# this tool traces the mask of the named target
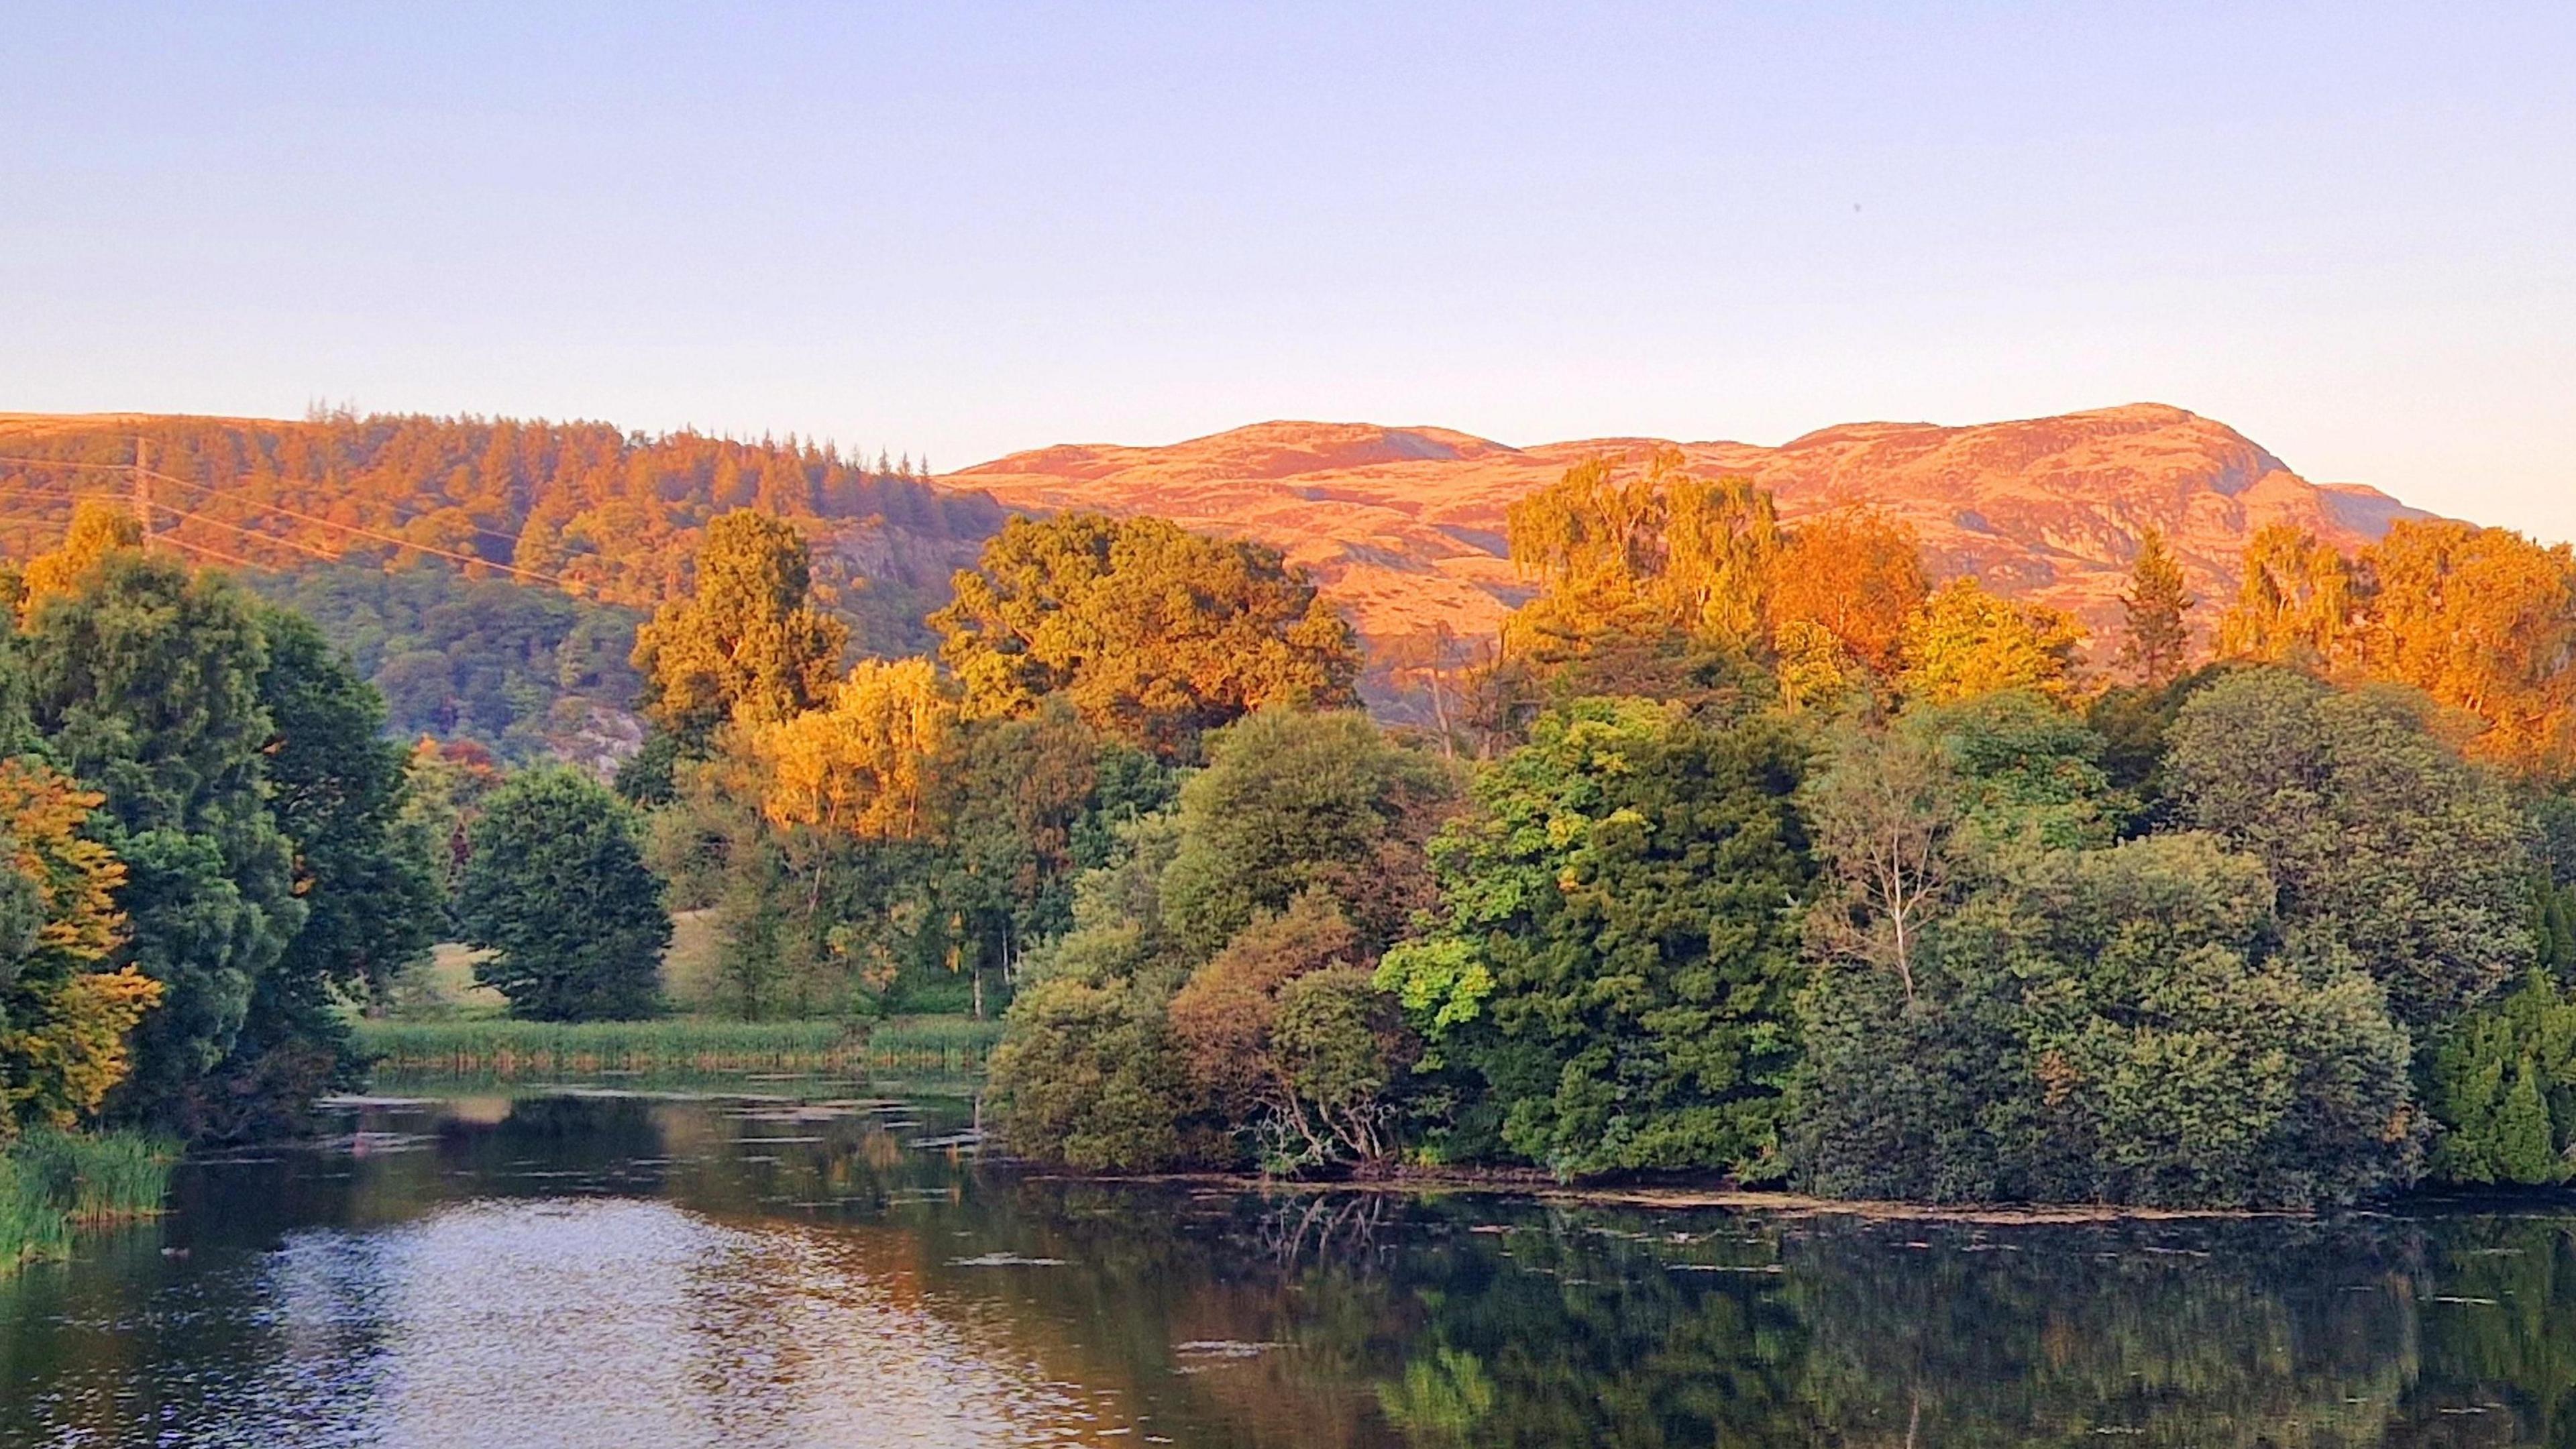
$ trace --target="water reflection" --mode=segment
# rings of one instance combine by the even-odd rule
[[[87,1244],[79,1260],[0,1285],[0,1444],[385,1445],[1223,1444],[1228,1445],[2461,1445],[2576,1444],[2576,1215],[2559,1200],[2417,1205],[2403,1216],[2032,1228],[1551,1206],[1489,1198],[1252,1192],[1049,1179],[973,1162],[965,1102],[888,1102],[810,1093],[757,1099],[537,1093],[366,1105],[334,1144],[191,1165],[166,1223]]]

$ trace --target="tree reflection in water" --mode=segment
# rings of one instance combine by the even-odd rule
[[[0,1285],[0,1442],[260,1442],[256,1425],[291,1426],[308,1442],[475,1443],[480,1435],[564,1443],[774,1445],[1011,1440],[1268,1446],[1815,1445],[2576,1446],[2576,1207],[2558,1197],[2409,1206],[2406,1215],[2017,1227],[1545,1204],[1501,1197],[1065,1180],[982,1164],[950,1142],[969,1105],[528,1096],[367,1111],[338,1144],[191,1166],[174,1217]]]

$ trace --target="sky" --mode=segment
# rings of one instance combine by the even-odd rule
[[[1608,434],[1775,442],[1865,418],[1968,423],[2153,399],[2227,421],[2314,480],[2372,483],[2420,505],[2565,541],[2576,523],[2576,5],[1509,5],[742,4],[136,5],[8,0],[0,27],[0,411],[170,411],[300,417],[318,399],[370,410],[602,418],[636,429],[816,436],[956,466],[1055,441],[1162,443],[1276,417],[1441,425],[1521,444]]]

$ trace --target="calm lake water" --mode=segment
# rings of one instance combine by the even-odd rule
[[[393,1446],[1348,1445],[2576,1445],[2576,1198],[2438,1205],[2336,1220],[2001,1228],[1758,1214],[1548,1207],[1493,1198],[1251,1193],[1061,1181],[974,1160],[963,1101],[859,1101],[846,1088],[765,1084],[760,1097],[517,1089],[350,1106],[332,1143],[188,1164],[167,1220],[85,1242],[77,1259],[0,1283],[0,1444]]]

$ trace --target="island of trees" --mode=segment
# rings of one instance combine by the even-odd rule
[[[928,653],[862,659],[817,581],[807,524],[752,506],[708,517],[685,580],[636,631],[629,661],[579,612],[512,627],[636,700],[651,733],[613,780],[400,737],[378,687],[291,604],[350,598],[415,622],[444,607],[400,573],[245,587],[156,548],[116,509],[85,507],[60,545],[0,580],[11,621],[0,657],[0,1117],[0,1197],[33,1200],[34,1161],[107,1125],[202,1141],[296,1131],[315,1097],[362,1078],[349,1020],[382,1004],[437,939],[467,942],[514,1015],[565,1021],[654,1014],[675,910],[711,926],[714,1010],[750,1020],[945,1011],[1001,1020],[989,1114],[1016,1153],[1087,1169],[1346,1174],[1497,1165],[1573,1178],[1687,1172],[1842,1197],[2294,1207],[2351,1202],[2420,1182],[2557,1183],[2576,1168],[2576,557],[2497,529],[2410,521],[2350,559],[2280,527],[2257,536],[2238,598],[2198,602],[2150,533],[2113,640],[1967,579],[1933,580],[1905,528],[1864,508],[1783,523],[1762,491],[1663,458],[1586,464],[1512,510],[1510,551],[1535,589],[1485,663],[1444,680],[1436,724],[1392,729],[1357,710],[1354,635],[1277,552],[1143,518],[1011,519],[920,627]]]

